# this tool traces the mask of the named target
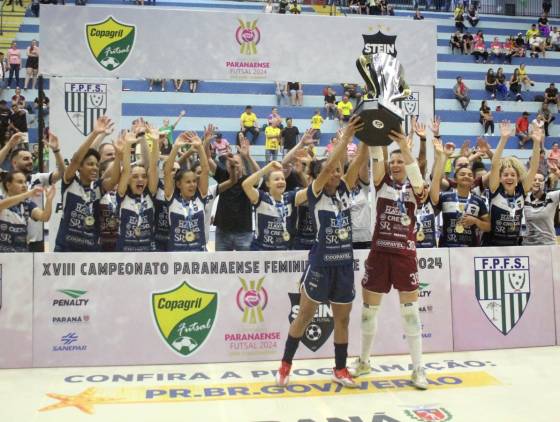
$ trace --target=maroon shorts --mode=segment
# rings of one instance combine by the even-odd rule
[[[419,281],[416,256],[411,256],[398,254],[382,253],[375,251],[370,251],[365,263],[365,272],[362,281],[362,287],[369,291],[380,293],[388,293],[393,285],[399,291],[405,291],[405,292],[417,290],[419,286]]]

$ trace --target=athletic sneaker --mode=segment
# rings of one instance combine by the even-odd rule
[[[333,368],[333,372],[332,379],[336,383],[348,388],[357,388],[358,384],[354,380],[346,367],[338,370],[335,368]]]
[[[411,380],[414,387],[421,390],[426,390],[428,387],[428,383],[426,378],[425,369],[422,367],[417,367],[412,373]]]
[[[371,371],[370,363],[369,360],[365,361],[366,362],[363,361],[358,357],[353,363],[349,370],[350,374],[354,377],[358,377],[360,376],[369,374]]]
[[[282,361],[279,369],[276,375],[276,385],[282,387],[286,387],[289,383],[289,377],[292,365],[284,361]]]

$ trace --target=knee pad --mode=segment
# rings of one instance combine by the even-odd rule
[[[371,335],[375,334],[377,323],[377,316],[380,306],[378,305],[366,305],[365,303],[362,309],[361,327],[363,334],[371,334]]]
[[[401,314],[403,318],[404,331],[407,336],[412,337],[421,335],[422,329],[419,312],[418,302],[410,302],[408,303],[401,304]]]

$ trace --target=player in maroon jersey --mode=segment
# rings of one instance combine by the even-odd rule
[[[419,389],[427,389],[427,381],[421,361],[422,349],[422,335],[418,304],[418,276],[416,256],[415,217],[417,208],[420,204],[424,187],[424,183],[418,164],[412,155],[405,134],[392,131],[389,136],[392,141],[397,143],[400,149],[391,152],[389,159],[389,176],[385,170],[382,147],[370,147],[370,154],[374,160],[372,170],[376,192],[376,219],[371,250],[365,264],[365,273],[362,282],[362,290],[363,302],[361,330],[362,334],[362,350],[351,371],[354,376],[364,375],[371,371],[369,360],[371,345],[376,333],[377,317],[383,295],[389,292],[392,286],[399,291],[403,324],[413,363],[412,384]]]

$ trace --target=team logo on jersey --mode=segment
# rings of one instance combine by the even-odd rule
[[[515,326],[522,316],[530,298],[530,280],[529,257],[475,257],[475,294],[481,308],[487,318],[503,335],[507,335]]]
[[[251,279],[248,283],[244,278],[239,277],[242,286],[238,291],[236,296],[237,306],[243,313],[242,322],[252,324],[260,323],[264,321],[263,312],[268,303],[268,294],[266,290],[263,286],[264,280],[264,276],[257,281]]]
[[[172,350],[184,356],[192,354],[203,344],[209,335],[214,323],[217,311],[218,297],[217,293],[199,290],[185,282],[172,290],[152,294],[152,302],[153,314],[157,327],[164,340]]]
[[[88,45],[93,56],[98,63],[104,68],[109,71],[113,71],[122,65],[128,57],[132,49],[135,39],[135,33],[136,29],[135,25],[130,25],[118,22],[111,16],[101,22],[86,25],[86,36]]]
[[[257,20],[244,22],[242,19],[238,19],[239,25],[236,31],[235,36],[236,40],[240,46],[240,54],[251,55],[257,54],[256,46],[260,42],[261,36],[260,30],[257,26]]]
[[[321,303],[318,307],[316,312],[312,320],[306,329],[301,341],[307,348],[313,352],[316,352],[327,341],[334,329],[334,322],[332,308],[329,303]],[[289,293],[291,305],[289,316],[288,315],[290,324],[297,316],[299,311],[300,293]]]
[[[425,421],[436,421],[440,422],[452,420],[452,414],[444,408],[430,408],[428,409],[422,409],[406,410],[405,413],[406,415],[415,420],[424,422]]]
[[[397,36],[388,35],[384,34],[380,31],[375,34],[362,34],[364,42],[364,46],[362,52],[363,54],[368,55],[380,53],[385,53],[395,57],[397,56],[396,43],[395,45]]]
[[[93,129],[94,125],[98,118],[105,114],[107,110],[107,84],[83,83],[76,83],[65,83],[65,110],[68,117],[74,126],[82,135],[87,136]]]

